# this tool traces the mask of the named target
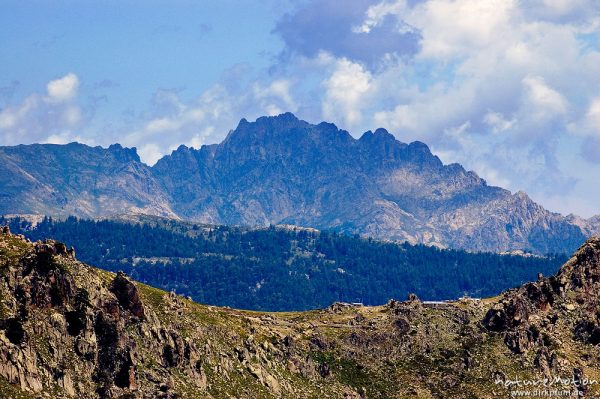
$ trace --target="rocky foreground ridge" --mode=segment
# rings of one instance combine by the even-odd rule
[[[549,212],[522,192],[512,193],[502,188],[489,186],[485,180],[458,164],[445,164],[422,142],[402,143],[384,129],[365,132],[358,140],[331,123],[310,124],[287,113],[274,117],[260,117],[254,123],[243,119],[222,143],[202,146],[198,149],[181,146],[151,167],[141,162],[136,151],[116,144],[108,148],[92,147],[76,143],[64,145],[38,144],[0,148],[0,214],[39,214],[51,216],[112,217],[116,213],[140,213],[221,225],[265,226],[272,224],[290,224],[321,229],[333,229],[380,239],[403,241],[480,251],[530,250],[540,254],[555,253],[570,253],[589,236],[600,233],[599,218],[586,219]]]
[[[405,302],[393,301],[379,308],[337,303],[324,310],[296,313],[263,313],[210,307],[131,281],[124,275],[105,272],[76,261],[74,250],[59,242],[49,241],[32,243],[3,229],[0,237],[0,398],[467,398],[508,397],[512,388],[509,381],[559,377],[569,381],[567,386],[590,398],[600,393],[600,387],[592,380],[600,380],[600,296],[600,239],[594,238],[585,243],[556,275],[530,283],[496,298],[430,304],[411,297]]]

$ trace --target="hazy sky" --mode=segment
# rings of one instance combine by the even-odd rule
[[[385,127],[403,142],[423,140],[446,162],[459,162],[496,185],[525,192],[551,210],[588,216],[600,213],[600,2],[596,0],[412,0],[200,1],[74,1],[3,1],[0,5],[0,145],[39,142],[65,143],[75,141],[104,146],[116,142],[135,147],[149,165],[181,144],[195,147],[221,141],[240,119],[290,111],[311,122],[330,121],[357,137],[366,130]]]

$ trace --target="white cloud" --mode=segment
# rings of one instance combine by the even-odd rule
[[[462,86],[449,88],[439,84],[434,85],[423,91],[413,92],[409,90],[404,98],[399,99],[400,104],[396,105],[391,111],[375,111],[374,116],[374,123],[378,126],[384,126],[399,131],[404,135],[408,135],[412,138],[428,142],[432,142],[443,138],[445,130],[454,128],[461,125],[467,120],[472,120],[473,108],[484,105],[484,103],[478,104],[476,86],[471,83]],[[378,83],[377,87],[385,87],[385,81]],[[372,96],[377,97],[380,91]]]
[[[49,81],[46,87],[46,93],[32,93],[22,99],[20,103],[10,105],[0,111],[0,145],[10,145],[22,143],[43,142],[62,142],[68,139],[72,141],[76,138],[82,138],[74,132],[81,128],[86,120],[82,107],[78,104],[76,96],[79,84],[79,80],[75,74],[69,74],[60,79]],[[88,137],[87,142],[91,141]]]
[[[63,102],[71,99],[76,96],[79,86],[79,80],[77,76],[73,73],[69,73],[63,77],[55,80],[50,81],[47,85],[47,97],[48,101],[53,102]]]
[[[59,132],[51,135],[42,141],[42,143],[51,144],[67,144],[72,142],[76,142],[83,143],[90,145],[94,145],[95,141],[92,139],[83,137],[78,135],[74,135],[69,131],[65,131],[63,132]]]
[[[585,116],[584,123],[591,133],[600,137],[600,97],[597,97],[592,100],[588,109]]]
[[[512,185],[510,180],[506,177],[504,173],[494,168],[487,163],[478,161],[473,166],[476,171],[477,171],[478,175],[485,179],[488,184],[493,186],[504,187],[509,187]]]
[[[254,83],[253,88],[254,96],[264,110],[265,109],[268,115],[276,115],[285,112],[296,112],[298,107],[291,95],[290,92],[292,85],[292,81],[287,79],[276,79],[264,88],[259,82]]]
[[[488,113],[484,115],[483,122],[487,125],[491,127],[492,133],[497,134],[511,129],[516,123],[516,119],[508,119],[502,114],[498,112],[489,111]]]
[[[146,163],[150,165],[154,165],[164,154],[164,148],[162,148],[157,144],[153,143],[149,143],[141,146],[138,150],[138,153],[141,159]]]
[[[407,5],[405,0],[400,0],[393,2],[383,2],[369,7],[366,12],[366,17],[362,24],[354,27],[351,29],[356,33],[370,33],[373,28],[380,25],[385,18],[390,15],[399,15],[404,14],[407,10]],[[400,29],[404,29],[409,28],[404,24],[399,26]]]
[[[371,87],[371,74],[365,70],[363,66],[345,59],[339,59],[336,64],[333,73],[323,82],[326,92],[322,104],[322,110],[324,118],[330,120],[338,120],[347,125],[354,126],[362,121],[362,109],[367,99],[366,97]]]
[[[549,112],[555,114],[564,114],[567,110],[567,101],[559,92],[548,86],[542,77],[538,76],[526,76],[523,80],[523,85],[525,86],[527,94],[527,98],[532,104],[543,112]]]
[[[198,133],[193,136],[187,143],[183,143],[191,147],[195,148],[199,148],[203,145],[206,144],[206,139],[215,133],[215,129],[214,126],[208,126]]]
[[[39,98],[35,95],[31,95],[24,100],[19,106],[6,108],[0,111],[0,129],[6,132],[16,128],[19,124],[23,122],[30,112],[38,106],[39,102]]]
[[[82,119],[81,109],[77,106],[75,105],[71,105],[66,108],[63,113],[63,119],[64,123],[68,126],[75,126],[79,124],[79,123]]]
[[[146,125],[145,129],[147,133],[151,134],[155,133],[175,130],[180,128],[184,122],[183,120],[165,117],[161,118],[151,119]]]
[[[471,53],[492,44],[508,32],[510,20],[514,13],[517,2],[513,0],[430,0],[417,5],[405,18],[407,23],[421,30],[423,39],[420,56],[438,59]]]

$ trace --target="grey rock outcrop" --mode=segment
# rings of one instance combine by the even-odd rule
[[[0,377],[26,391],[39,392],[52,383],[58,384],[67,395],[72,396],[79,392],[88,392],[96,398],[137,397],[170,398],[161,388],[161,384],[168,382],[168,375],[155,375],[156,381],[148,383],[146,375],[135,370],[149,359],[164,359],[165,371],[175,367],[180,372],[190,376],[190,382],[201,388],[205,377],[198,365],[201,354],[195,346],[181,336],[180,332],[169,326],[163,326],[155,313],[146,310],[135,284],[121,273],[111,278],[110,284],[104,286],[90,276],[86,277],[81,265],[69,255],[65,245],[59,242],[49,240],[33,244],[33,250],[16,265],[3,266],[0,290],[5,295],[0,316],[0,371]],[[138,387],[141,378],[145,388]],[[143,341],[133,336],[149,338]],[[125,395],[135,391],[134,397]]]
[[[483,325],[487,330],[504,334],[505,343],[511,351],[521,354],[527,353],[534,348],[538,348],[536,363],[545,370],[555,363],[548,348],[556,345],[557,340],[555,336],[560,325],[568,325],[571,332],[576,339],[592,345],[600,345],[600,300],[596,294],[600,286],[600,238],[594,237],[585,243],[561,269],[556,275],[548,278],[541,278],[536,282],[530,282],[517,289],[507,291],[499,302],[489,309],[483,320]]]

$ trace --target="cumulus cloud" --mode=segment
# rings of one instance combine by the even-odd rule
[[[507,119],[503,114],[496,112],[491,111],[486,113],[483,118],[483,122],[491,128],[491,132],[495,134],[503,132],[508,130],[512,128],[516,123],[516,119]]]
[[[526,101],[530,102],[531,108],[535,110],[535,118],[544,118],[558,114],[564,114],[567,110],[567,101],[562,95],[552,88],[547,85],[542,77],[538,76],[527,76],[522,80],[526,90]]]
[[[591,130],[592,131],[600,136],[600,97],[598,97],[593,99],[586,114],[585,120]]]
[[[92,145],[94,144],[93,140],[85,139],[79,135],[75,135],[69,130],[61,132],[52,134],[40,142],[46,144],[67,144],[73,142],[84,142],[87,144]]]
[[[138,153],[141,159],[142,159],[147,163],[151,165],[155,164],[158,160],[164,156],[164,151],[158,144],[152,143],[142,145],[138,150]]]
[[[577,125],[573,125],[569,128],[571,128],[572,133],[587,136],[597,137],[600,138],[600,97],[595,97],[590,100],[589,105],[585,111],[585,113]]]
[[[366,96],[371,88],[371,74],[360,65],[343,58],[337,61],[333,73],[323,83],[325,90],[324,98],[322,103],[323,109],[323,117],[328,120],[336,120],[341,122],[345,125],[354,126],[362,120],[362,106],[367,100]]]
[[[253,90],[255,98],[260,102],[260,106],[264,109],[270,117],[287,111],[296,112],[298,107],[290,92],[292,85],[292,81],[287,79],[277,79],[264,87],[258,82],[254,83]]]
[[[9,145],[20,143],[47,142],[60,143],[84,139],[77,133],[77,129],[81,127],[85,119],[83,111],[77,99],[79,80],[75,74],[70,73],[56,80],[49,81],[46,87],[46,93],[32,93],[16,104],[10,105],[0,110],[0,144]]]
[[[48,101],[53,102],[63,102],[71,99],[76,96],[79,85],[79,80],[77,76],[73,73],[69,73],[63,77],[55,80],[50,81],[47,85]]]
[[[588,161],[596,164],[600,164],[600,96],[592,99],[584,116],[580,122],[570,127],[573,133],[582,136],[581,155]]]
[[[484,48],[497,40],[499,35],[509,28],[509,22],[515,9],[516,1],[512,0],[490,0],[486,1],[474,0],[431,0],[421,4],[410,10],[406,17],[409,23],[421,31],[422,37],[422,51],[418,54],[422,57],[445,58],[462,55]]]

